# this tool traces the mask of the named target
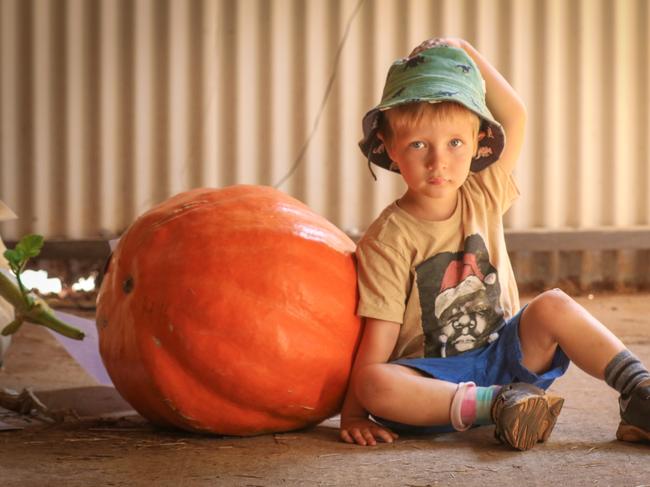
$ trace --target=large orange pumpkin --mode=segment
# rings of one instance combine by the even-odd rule
[[[339,229],[298,201],[274,189],[260,186],[234,186],[223,189],[196,189],[172,197],[137,219],[122,237],[110,260],[98,297],[97,320],[101,358],[118,391],[143,416],[156,423],[190,430],[232,435],[247,435],[290,430],[315,424],[339,412],[361,329],[355,310],[357,297],[353,242]]]

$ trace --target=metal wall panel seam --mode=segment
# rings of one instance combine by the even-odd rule
[[[219,148],[224,142],[218,112],[221,108],[220,103],[220,95],[222,91],[219,64],[223,56],[222,52],[223,46],[221,39],[223,35],[222,22],[218,19],[221,15],[221,3],[216,1],[202,1],[201,22],[199,29],[203,34],[200,39],[202,59],[201,63],[202,69],[200,75],[202,79],[201,86],[203,104],[198,109],[201,115],[199,121],[200,126],[196,129],[201,132],[202,158],[197,161],[200,166],[200,185],[207,187],[217,187],[219,183],[219,165],[223,163],[219,156]]]
[[[340,138],[337,183],[340,187],[339,195],[340,199],[338,210],[335,220],[344,231],[355,228],[362,213],[362,196],[366,191],[360,187],[360,182],[365,170],[357,163],[359,159],[355,150],[359,132],[358,124],[363,110],[359,91],[364,88],[369,74],[363,69],[367,66],[363,57],[364,47],[368,45],[369,40],[361,22],[352,24],[345,47],[341,53],[341,62],[342,68],[339,72],[337,80],[341,98],[337,111]],[[338,21],[342,34],[354,6],[355,2],[342,2]],[[367,15],[370,3],[365,2],[359,16]]]
[[[526,228],[533,225],[532,218],[537,185],[533,178],[535,167],[538,162],[536,158],[537,140],[536,133],[539,129],[536,116],[538,104],[538,98],[535,85],[537,81],[536,64],[533,60],[536,26],[532,0],[514,2],[510,23],[505,23],[502,15],[504,7],[499,3],[500,8],[496,9],[494,21],[491,25],[490,35],[493,39],[494,51],[486,53],[494,62],[497,69],[503,69],[503,59],[509,55],[512,59],[510,63],[511,73],[508,80],[525,102],[528,114],[524,144],[514,172],[514,177],[521,195],[505,216],[505,224],[507,228],[517,229]],[[495,35],[495,30],[500,31],[510,30],[514,41],[512,46],[503,46],[502,36]]]
[[[134,200],[134,216],[142,213],[154,204],[153,191],[153,163],[154,157],[153,146],[154,142],[152,134],[153,133],[154,113],[153,108],[155,101],[152,94],[152,85],[157,82],[154,71],[154,60],[152,53],[154,46],[154,37],[152,13],[154,7],[153,0],[140,0],[135,3],[134,46],[135,53],[134,60],[134,100],[135,110],[134,114],[135,122],[134,130],[135,134],[134,163],[130,171],[133,182]]]
[[[52,59],[49,54],[51,30],[51,2],[40,3],[34,14],[34,30],[39,34],[35,36],[33,44],[34,82],[33,94],[34,98],[34,158],[35,170],[37,177],[32,181],[35,213],[34,232],[49,236],[52,232],[51,222],[57,217],[57,209],[52,203],[52,192],[57,190],[52,185],[52,155],[51,136],[52,113],[50,92],[52,65]]]
[[[101,20],[100,59],[103,74],[100,92],[100,102],[101,112],[97,115],[101,118],[100,143],[101,151],[99,155],[99,182],[96,196],[99,201],[99,213],[97,223],[101,233],[110,233],[107,229],[118,228],[120,211],[118,207],[121,195],[118,189],[118,183],[124,161],[119,160],[118,152],[122,144],[119,124],[121,120],[118,114],[121,106],[119,87],[121,68],[119,57],[118,31],[119,13],[120,4],[116,2],[101,2]]]
[[[561,214],[565,209],[566,201],[562,183],[565,179],[567,167],[567,142],[569,138],[567,122],[565,111],[572,101],[567,98],[567,85],[571,82],[567,72],[567,55],[568,45],[571,41],[567,33],[566,2],[562,0],[548,0],[545,4],[545,11],[543,17],[547,20],[543,24],[543,46],[541,54],[543,58],[542,82],[543,98],[549,101],[544,104],[543,123],[543,131],[546,135],[546,140],[553,143],[540,143],[539,148],[541,155],[543,189],[540,195],[542,216],[540,214],[540,221],[544,227],[555,227],[562,226],[564,222]]]
[[[611,132],[613,136],[612,160],[609,165],[610,178],[606,185],[612,184],[613,192],[612,196],[613,206],[612,225],[631,225],[635,220],[631,201],[635,196],[635,187],[632,183],[635,179],[635,170],[636,166],[633,162],[636,144],[632,143],[635,130],[632,123],[635,118],[636,96],[635,77],[632,72],[635,49],[633,22],[634,10],[634,2],[626,1],[614,3],[615,14],[614,23],[615,28],[613,42],[614,46],[613,89],[609,95],[613,100],[614,107],[613,126]],[[632,97],[631,103],[626,103],[625,97]]]
[[[84,22],[85,9],[89,6],[82,0],[68,0],[66,12],[67,19],[66,42],[68,53],[65,66],[66,90],[66,117],[64,121],[66,129],[67,156],[64,162],[66,175],[68,180],[65,193],[66,201],[66,210],[64,215],[66,224],[66,233],[72,238],[80,238],[85,232],[85,221],[83,213],[84,205],[84,187],[88,182],[86,176],[88,162],[86,158],[88,139],[84,136],[88,125],[86,106],[88,102],[87,91],[88,76],[87,63],[88,58],[85,51],[87,44],[87,33]]]
[[[268,54],[271,67],[269,110],[270,110],[270,160],[266,162],[270,167],[269,175],[271,184],[275,184],[285,176],[292,165],[295,156],[293,132],[291,128],[292,120],[291,114],[296,100],[292,95],[295,91],[294,85],[296,81],[292,76],[291,63],[296,61],[292,56],[287,54],[292,52],[293,46],[291,19],[293,18],[293,2],[289,0],[283,0],[272,3],[271,20],[272,39]],[[279,188],[285,191],[291,186],[288,180]]]
[[[6,0],[0,3],[0,57],[3,69],[0,70],[0,155],[2,162],[0,169],[0,198],[20,216],[24,217],[21,213],[22,208],[19,204],[18,195],[21,190],[18,184],[18,155],[17,150],[18,140],[17,111],[18,107],[17,94],[18,74],[16,67],[19,61],[18,57],[17,32],[19,28],[16,21],[17,0]],[[21,229],[25,227],[24,220],[12,220],[1,224],[4,229],[3,237],[18,234]]]
[[[237,2],[237,41],[235,62],[232,68],[237,83],[236,92],[231,95],[235,97],[237,105],[236,134],[237,158],[235,168],[235,183],[255,184],[257,171],[259,148],[257,142],[259,138],[259,127],[257,122],[258,112],[261,108],[257,87],[259,72],[259,64],[262,60],[258,42],[260,21],[258,0],[242,0]]]
[[[603,40],[602,32],[599,28],[602,24],[603,9],[600,0],[581,0],[579,4],[579,13],[581,20],[577,42],[579,47],[578,83],[581,87],[578,91],[579,116],[578,121],[579,129],[578,158],[577,163],[579,167],[575,184],[579,193],[577,227],[589,227],[599,224],[599,219],[601,201],[594,201],[595,189],[600,183],[602,170],[602,154],[597,144],[598,136],[602,126],[603,116],[601,100],[603,87],[600,76],[599,54]]]
[[[323,215],[326,213],[328,188],[327,183],[327,177],[328,166],[336,162],[327,158],[327,147],[328,141],[327,132],[328,120],[331,116],[331,95],[326,101],[326,106],[322,106],[324,94],[328,83],[331,72],[334,68],[333,58],[330,54],[331,49],[327,43],[328,11],[326,4],[318,0],[310,0],[305,3],[305,48],[307,53],[306,60],[305,85],[305,115],[308,129],[312,130],[321,109],[323,110],[318,128],[311,141],[310,146],[305,156],[305,166],[306,204],[316,212]]]
[[[191,177],[193,172],[192,166],[196,164],[193,156],[202,155],[193,151],[189,143],[191,139],[189,130],[191,118],[200,114],[190,112],[192,105],[192,98],[199,97],[200,93],[192,91],[190,85],[190,72],[200,67],[191,63],[192,57],[190,47],[190,17],[189,13],[192,3],[182,0],[171,0],[169,7],[169,58],[168,71],[163,75],[169,78],[168,104],[169,116],[168,132],[165,134],[169,141],[169,179],[167,195],[175,194],[189,189]]]

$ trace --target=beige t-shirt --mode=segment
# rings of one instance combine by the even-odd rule
[[[360,316],[395,322],[402,324],[398,340],[390,359],[425,357],[446,357],[484,346],[497,338],[499,329],[519,308],[518,291],[505,244],[502,217],[519,193],[512,176],[505,173],[497,163],[477,173],[471,173],[458,192],[458,201],[453,215],[445,221],[429,221],[416,218],[402,209],[394,202],[374,221],[358,244],[357,251],[360,299],[358,310]]]

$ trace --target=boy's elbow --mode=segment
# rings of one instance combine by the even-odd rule
[[[508,137],[515,135],[517,133],[524,133],[528,115],[526,105],[520,99],[516,99],[509,108],[507,117],[501,122],[504,128]]]
[[[512,111],[513,118],[517,120],[521,125],[525,125],[527,120],[528,115],[527,108],[524,102],[521,98],[517,97],[514,104]]]
[[[527,120],[528,116],[528,113],[527,108],[523,100],[520,103],[520,116],[522,120],[522,123],[525,124]]]

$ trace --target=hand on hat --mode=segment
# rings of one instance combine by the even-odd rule
[[[410,53],[409,57],[413,57],[423,51],[435,47],[444,47],[444,46],[460,48],[462,49],[462,39],[458,38],[450,37],[436,37],[424,41],[419,45]]]

